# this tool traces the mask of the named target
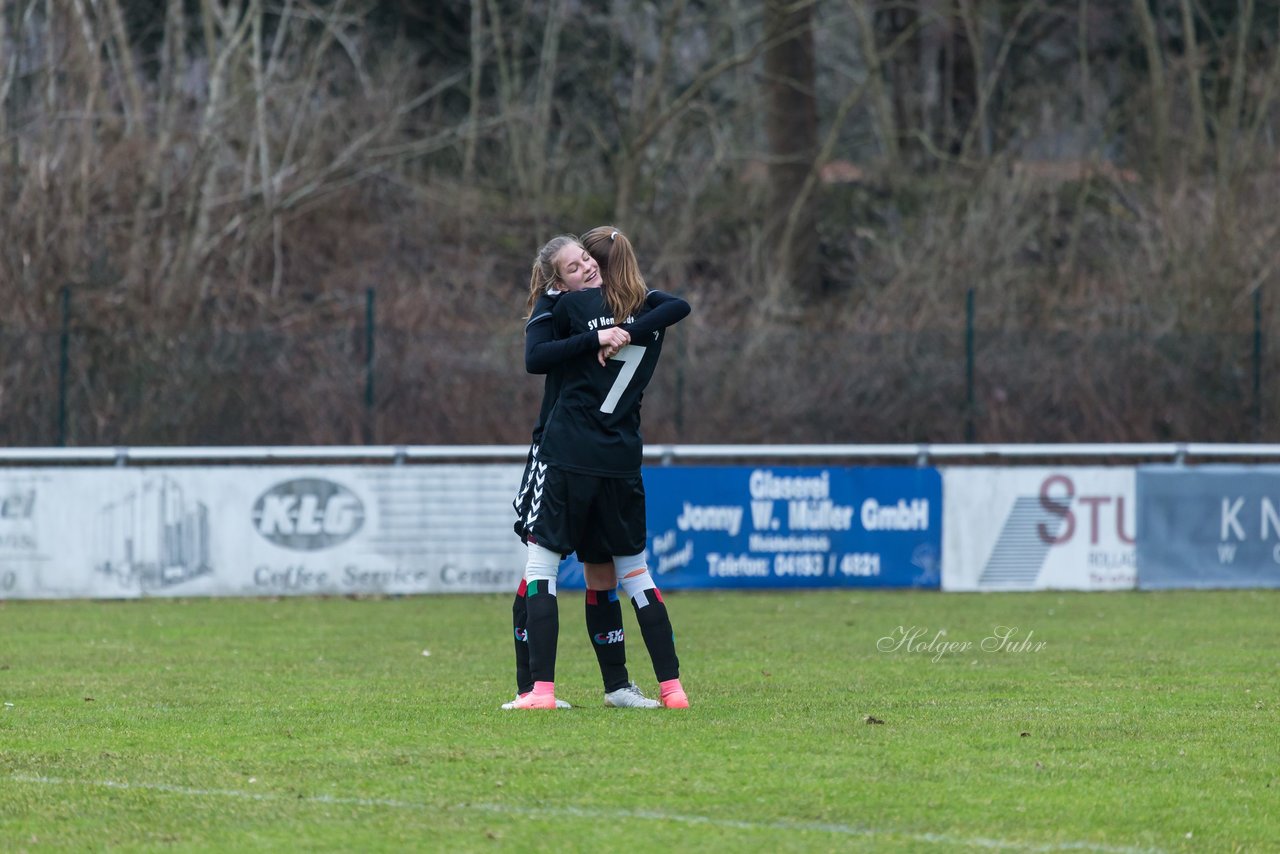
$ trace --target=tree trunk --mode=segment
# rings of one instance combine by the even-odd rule
[[[481,83],[484,67],[483,0],[471,0],[470,34],[470,73],[468,93],[468,131],[464,146],[462,177],[464,183],[469,183],[473,180],[477,143],[477,129],[480,111]]]
[[[1001,56],[1008,41],[1004,36],[999,7],[988,0],[961,0],[961,19],[969,45],[974,71],[974,114],[962,142],[962,157],[968,157],[974,145],[982,160],[988,160],[995,150],[992,127],[992,102]],[[1016,31],[1018,26],[1016,21],[1010,31]]]
[[[766,127],[769,204],[765,226],[770,239],[767,269],[773,294],[788,297],[812,295],[821,288],[821,270],[817,255],[816,215],[811,199],[804,199],[802,189],[815,165],[818,142],[812,19],[813,0],[766,0],[764,7]],[[795,226],[787,228],[789,217]]]
[[[1147,0],[1132,0],[1148,65],[1148,78],[1153,120],[1153,133],[1152,156],[1157,186],[1163,185],[1168,160],[1169,104],[1164,72],[1164,61],[1155,20],[1150,11]]]
[[[877,43],[874,13],[865,2],[854,2],[852,7],[857,23],[863,60],[867,67],[867,76],[875,122],[886,172],[893,174],[898,169],[898,132],[894,107],[884,75],[883,60]]]
[[[1180,9],[1185,47],[1188,82],[1188,93],[1192,114],[1191,140],[1189,156],[1190,168],[1193,173],[1198,172],[1203,166],[1203,161],[1208,142],[1204,104],[1204,98],[1201,83],[1202,65],[1196,32],[1195,21],[1190,0],[1180,0]]]
[[[944,48],[949,26],[948,12],[941,0],[921,0],[919,12],[920,18],[920,35],[918,56],[920,87],[920,129],[926,141],[935,147],[938,143],[938,132],[944,121],[942,107],[942,68]]]

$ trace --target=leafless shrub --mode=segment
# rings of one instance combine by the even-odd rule
[[[395,42],[372,45],[371,2],[165,2],[155,42],[130,42],[122,0],[10,3],[0,3],[0,290],[8,308],[0,333],[0,438],[14,444],[49,444],[57,433],[61,287],[73,287],[66,414],[72,443],[524,442],[538,407],[543,381],[521,372],[521,311],[530,255],[550,233],[615,222],[634,238],[651,284],[689,297],[696,312],[673,330],[645,407],[646,438],[654,442],[854,442],[1011,441],[1274,438],[1267,398],[1280,363],[1270,337],[1254,351],[1255,294],[1271,335],[1280,228],[1273,212],[1280,170],[1269,134],[1274,129],[1280,67],[1244,22],[1173,54],[1171,32],[1204,32],[1201,6],[1180,2],[1136,36],[1166,73],[1107,77],[1089,55],[1101,29],[1135,25],[1096,3],[1082,19],[1051,4],[967,3],[951,4],[824,4],[820,14],[842,41],[825,59],[822,153],[806,180],[822,246],[822,298],[791,301],[769,288],[766,195],[749,178],[764,152],[756,78],[761,28],[752,4],[672,4],[661,17],[642,4],[473,4],[470,61],[454,67]],[[372,406],[367,403],[366,289],[377,293]],[[1211,63],[1223,72],[1215,90],[1197,75]],[[964,310],[970,289],[976,309],[971,331]]]

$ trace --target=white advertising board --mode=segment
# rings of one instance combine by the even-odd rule
[[[1131,589],[1136,586],[1135,513],[1136,477],[1133,467],[1077,467],[1043,468],[951,467],[943,469],[943,552],[941,588],[952,591],[1038,590],[1043,589],[1108,590]]]
[[[0,469],[0,598],[129,598],[145,596],[238,596],[376,593],[513,592],[523,573],[526,551],[510,528],[515,517],[511,505],[523,469],[518,465],[441,465],[437,466],[384,466],[97,468]]]

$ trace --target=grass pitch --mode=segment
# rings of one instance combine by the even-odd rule
[[[508,597],[474,596],[385,599],[180,600],[0,603],[0,850],[494,850],[1187,851],[1277,850],[1280,838],[1280,664],[1274,591],[980,595],[842,591],[763,593],[668,593],[691,710],[605,710],[578,592],[562,593],[559,694],[579,706],[568,712],[501,712],[513,691]],[[651,694],[657,687],[630,609],[626,610],[632,676]]]

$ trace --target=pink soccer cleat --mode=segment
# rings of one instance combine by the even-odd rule
[[[660,697],[663,707],[674,709],[682,709],[689,708],[689,701],[687,695],[681,685],[678,678],[660,683]]]
[[[527,692],[524,694],[517,694],[514,700],[502,704],[501,707],[504,710],[512,710],[517,708],[516,704],[524,697],[529,695],[532,692]],[[562,710],[572,709],[572,705],[563,699],[556,698],[555,703],[555,709]]]
[[[554,682],[535,682],[534,690],[517,698],[511,705],[511,709],[557,709],[557,702],[554,693]]]

